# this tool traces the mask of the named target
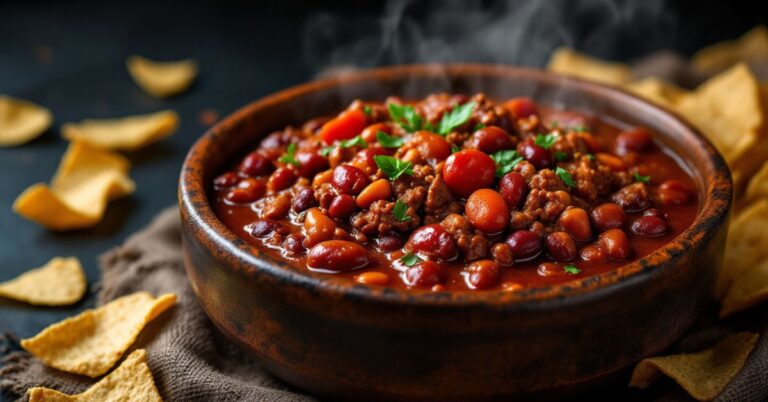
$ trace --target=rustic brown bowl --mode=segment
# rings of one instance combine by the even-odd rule
[[[182,168],[179,192],[183,229],[184,256],[187,273],[202,306],[221,331],[258,358],[265,368],[285,381],[319,396],[364,400],[482,400],[570,390],[597,381],[667,347],[686,330],[707,304],[722,256],[733,189],[728,168],[713,146],[690,126],[671,113],[617,89],[534,70],[492,65],[393,66],[300,85],[258,100],[224,119],[193,145]],[[211,210],[208,197],[212,178],[271,131],[341,110],[354,99],[382,100],[391,94],[414,99],[439,91],[466,93],[485,92],[490,98],[501,99],[524,95],[543,103],[587,110],[651,128],[660,134],[656,139],[677,153],[697,183],[701,209],[692,227],[651,255],[610,272],[557,285],[519,291],[451,292],[408,291],[372,287],[292,269],[262,253],[227,229]]]

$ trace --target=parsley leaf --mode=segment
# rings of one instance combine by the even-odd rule
[[[645,176],[638,174],[640,173],[635,172],[634,174],[634,178],[636,182],[645,183],[649,182],[651,178],[650,176]]]
[[[560,167],[557,167],[555,171],[555,172],[564,183],[569,187],[576,187],[576,183],[575,183],[571,174],[566,170]]]
[[[566,273],[573,275],[579,274],[582,271],[574,265],[570,264],[569,265],[565,265],[563,268]]]
[[[405,142],[403,138],[390,135],[382,131],[377,131],[376,138],[380,145],[385,148],[398,148],[402,146]]]
[[[296,147],[296,143],[290,143],[287,148],[285,154],[281,156],[277,161],[288,164],[292,164],[298,167],[302,166],[299,161],[295,159]]]
[[[541,147],[545,149],[549,149],[556,142],[557,138],[557,134],[538,134],[535,138],[534,144]]]
[[[457,152],[461,151],[461,147],[455,144],[452,144],[451,147],[451,152],[452,154]]]
[[[393,157],[385,155],[375,155],[374,160],[377,165],[391,180],[395,180],[404,174],[409,175],[413,175],[413,170],[411,162],[403,161]]]
[[[554,156],[556,160],[561,162],[567,160],[568,156],[568,154],[562,151],[556,151]]]
[[[419,131],[423,125],[423,118],[412,105],[401,105],[393,103],[387,103],[388,109],[391,119],[402,126],[406,131],[411,132]]]
[[[408,208],[407,204],[402,201],[398,199],[395,204],[392,211],[393,215],[398,221],[403,222],[409,221],[412,219],[407,213]]]
[[[498,151],[491,155],[491,157],[496,164],[496,177],[501,177],[512,170],[517,164],[523,160],[523,157],[518,154],[515,150],[501,150],[503,151]]]
[[[471,116],[477,105],[474,101],[465,104],[456,106],[449,112],[444,114],[438,125],[437,130],[438,134],[445,136],[450,133],[456,128],[467,122]]]
[[[425,125],[424,123],[423,130],[425,130],[430,132],[434,132],[436,131],[434,125],[433,127],[432,123],[427,121]]]
[[[335,148],[335,146],[329,146],[324,148],[319,151],[320,155],[327,157]]]
[[[367,148],[367,142],[359,135],[351,139],[341,141],[339,144],[342,148],[347,148],[351,147],[356,146],[364,148]]]
[[[477,131],[482,129],[486,127],[486,125],[482,123],[479,123],[473,127],[473,131]]]
[[[408,252],[400,258],[400,261],[405,265],[409,267],[411,267],[415,265],[421,261],[421,258],[414,254],[410,252]]]
[[[588,153],[587,155],[588,159],[594,161],[596,159],[594,155],[592,153]]]
[[[370,105],[365,105],[363,108],[364,113],[368,116],[371,116],[372,112],[372,109]]]

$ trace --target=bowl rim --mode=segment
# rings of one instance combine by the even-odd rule
[[[178,194],[182,220],[194,227],[191,234],[203,243],[220,248],[229,269],[243,275],[265,275],[283,286],[292,285],[311,290],[321,295],[372,302],[414,306],[482,306],[506,309],[535,309],[589,301],[606,297],[626,286],[636,286],[665,270],[673,269],[694,244],[705,245],[716,235],[717,227],[726,223],[732,202],[733,186],[729,168],[715,147],[700,132],[677,113],[650,102],[622,89],[574,77],[536,69],[496,64],[454,63],[398,65],[354,71],[338,76],[306,82],[262,97],[238,109],[207,130],[191,147],[182,165]],[[698,148],[707,155],[705,168],[713,174],[707,178],[704,190],[697,184],[697,190],[704,191],[699,213],[688,228],[652,253],[610,271],[557,284],[522,289],[512,292],[503,290],[434,292],[429,290],[369,286],[348,280],[302,273],[295,269],[286,269],[285,262],[273,259],[242,239],[224,225],[212,210],[208,198],[209,185],[202,180],[202,167],[196,168],[209,144],[219,140],[221,135],[259,109],[281,103],[294,97],[367,80],[437,74],[449,75],[523,75],[536,80],[554,80],[583,92],[588,88],[593,92],[592,97],[616,97],[636,108],[667,119],[675,125],[670,131],[680,130],[693,140],[692,149]]]

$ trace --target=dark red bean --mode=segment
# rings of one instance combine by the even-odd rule
[[[345,219],[357,210],[358,206],[355,200],[352,196],[345,194],[341,194],[334,197],[328,209],[328,213],[331,218],[338,219]]]
[[[339,165],[334,169],[331,181],[332,184],[336,190],[343,194],[356,195],[366,187],[370,182],[366,174],[361,169],[348,165]]]
[[[214,179],[214,187],[217,189],[221,189],[230,188],[238,184],[239,178],[235,173],[231,172],[227,172],[219,176]]]
[[[619,205],[612,203],[604,203],[594,208],[591,212],[592,223],[598,231],[604,231],[609,229],[621,227],[624,223],[626,216],[624,210]]]
[[[666,221],[656,216],[642,216],[634,221],[631,226],[632,232],[638,235],[649,237],[658,237],[664,235],[668,229]]]
[[[382,235],[377,239],[377,243],[379,248],[382,252],[389,252],[401,249],[404,246],[405,242],[401,237],[394,235]]]
[[[298,175],[302,177],[311,178],[316,174],[329,168],[328,160],[324,157],[314,152],[297,152],[295,158],[300,164],[297,170]]]
[[[567,232],[555,232],[550,234],[546,237],[545,242],[549,255],[554,259],[558,261],[566,261],[574,259],[577,255],[578,251],[574,240]]]
[[[270,172],[273,168],[271,161],[266,156],[256,151],[247,155],[242,161],[239,167],[239,171],[245,175],[252,177],[264,175]]]
[[[250,224],[248,229],[251,235],[258,238],[262,238],[268,236],[279,229],[280,229],[281,225],[277,222],[267,219],[262,219],[254,222]]]
[[[317,205],[317,201],[314,194],[314,190],[310,188],[304,188],[299,191],[295,195],[292,200],[292,207],[293,211],[299,213],[312,207]]]
[[[622,261],[627,259],[631,251],[628,238],[622,229],[615,228],[614,229],[610,229],[604,232],[599,236],[598,243],[600,247],[604,250],[609,259],[616,261]]]
[[[511,247],[513,255],[516,261],[522,261],[534,258],[541,252],[541,238],[534,232],[526,230],[519,230],[509,235],[505,242]]]
[[[369,258],[367,250],[359,244],[354,242],[342,240],[328,240],[319,243],[313,246],[310,251],[307,258],[307,265],[309,269],[313,270],[335,272],[345,272],[361,268],[369,263]]]
[[[596,264],[605,262],[608,258],[605,252],[602,248],[595,245],[588,245],[581,249],[580,254],[581,259],[587,262]]]
[[[293,170],[292,170],[287,167],[280,167],[273,172],[268,181],[267,187],[270,191],[275,192],[283,190],[290,187],[297,179],[297,177]]]
[[[516,209],[525,197],[528,190],[526,182],[524,178],[521,174],[514,172],[509,172],[500,179],[499,186],[499,191],[510,209]]]
[[[305,251],[305,247],[303,245],[303,236],[297,233],[295,233],[287,236],[283,242],[283,248],[286,254],[290,256],[295,256],[300,254]]]
[[[453,238],[447,230],[438,224],[432,224],[419,227],[411,235],[406,245],[409,250],[422,254],[432,259],[448,261],[456,258],[458,254],[458,250]]]
[[[653,141],[650,134],[646,129],[639,127],[622,132],[616,137],[616,150],[618,154],[623,155],[630,151],[642,153],[652,149],[653,145]]]
[[[474,261],[467,266],[467,274],[466,281],[468,286],[473,289],[487,289],[496,285],[499,281],[501,274],[501,269],[499,264],[491,260],[480,260]]]
[[[691,196],[691,191],[686,184],[678,180],[672,179],[664,182],[659,186],[658,192],[661,202],[666,205],[682,205],[687,203]]]
[[[660,210],[655,208],[649,208],[643,212],[643,216],[653,216],[661,219],[666,221],[668,219],[667,214]]]
[[[426,288],[430,288],[435,285],[442,283],[444,281],[445,271],[442,266],[432,261],[423,261],[409,268],[405,272],[404,277],[405,281],[408,286]]]
[[[515,142],[508,132],[497,126],[488,126],[475,131],[470,139],[470,146],[488,154],[492,154],[501,150],[513,149],[515,145]]]
[[[554,164],[554,160],[550,151],[534,144],[532,139],[521,142],[518,148],[518,153],[524,158],[538,169],[542,169],[552,167]]]

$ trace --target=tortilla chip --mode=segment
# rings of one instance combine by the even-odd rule
[[[78,259],[73,257],[67,258],[56,257],[43,266],[29,271],[9,281],[0,283],[0,296],[35,305],[59,306],[72,304],[80,300],[85,293],[87,286],[87,282],[81,265]]]
[[[737,312],[745,310],[751,307],[768,300],[768,260],[764,260],[762,263],[755,267],[750,268],[737,277],[729,289],[722,303],[720,314],[721,318],[723,318]]]
[[[28,142],[39,136],[43,133],[51,126],[53,118],[51,112],[47,109],[33,103],[3,95],[0,95],[0,147],[6,147],[20,145]]]
[[[768,258],[768,208],[768,199],[762,199],[750,205],[736,216],[730,225],[723,264],[718,276],[716,290],[716,296],[721,300],[733,283],[740,275]]]
[[[169,136],[175,132],[179,125],[179,116],[175,111],[167,110],[151,114],[99,120],[93,119],[87,119],[77,123],[65,123],[61,128],[63,137],[68,140],[84,142],[98,148],[114,150],[135,150]]]
[[[654,77],[650,77],[642,80],[633,82],[626,85],[625,88],[632,92],[660,105],[669,107],[675,105],[683,96],[687,94],[687,91],[674,85],[660,79]]]
[[[27,392],[30,402],[88,402],[92,401],[113,402],[163,402],[154,383],[152,374],[146,362],[146,350],[138,349],[130,354],[112,373],[100,380],[82,394],[68,395],[52,389],[41,387],[30,388]]]
[[[48,327],[35,336],[21,341],[21,346],[49,366],[64,371],[93,377],[97,377],[108,371],[131,345],[147,323],[176,303],[175,294],[165,294],[156,299],[146,292],[139,292],[119,298],[96,309],[89,309],[74,317],[69,318]]]
[[[552,54],[547,68],[551,71],[608,84],[620,85],[628,82],[632,80],[632,73],[628,66],[620,63],[616,63],[608,62],[587,56],[569,48],[562,47],[555,50]]]
[[[130,165],[127,159],[119,155],[99,150],[79,142],[72,142],[62,160],[50,186],[40,183],[34,185],[25,190],[12,205],[15,212],[50,229],[57,230],[68,230],[93,226],[101,220],[104,214],[107,202],[131,194],[135,188],[134,182],[127,175]]]
[[[136,83],[145,91],[151,95],[160,98],[164,98],[176,95],[188,89],[198,74],[198,69],[197,62],[191,59],[171,62],[159,62],[150,60],[136,55],[129,57],[126,63],[128,71]]]
[[[766,161],[761,168],[750,180],[746,191],[744,200],[748,202],[762,198],[768,198],[768,161]]]
[[[728,68],[737,63],[744,61],[749,62],[768,58],[768,27],[761,25],[752,29],[736,40],[730,41],[723,41],[702,49],[695,54],[692,59],[692,63],[695,68],[706,73],[716,73]]]
[[[697,353],[683,354],[649,358],[643,360],[635,367],[630,382],[630,387],[646,388],[663,375],[667,375],[674,380],[694,398],[701,401],[708,401],[714,399],[724,390],[726,386],[741,369],[759,338],[758,334],[744,332],[731,335],[720,341],[713,347]]]

